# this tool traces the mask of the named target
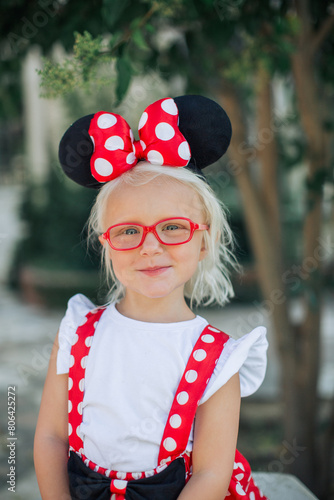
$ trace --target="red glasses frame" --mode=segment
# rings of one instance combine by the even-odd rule
[[[184,244],[188,242],[192,239],[193,235],[196,230],[208,230],[209,226],[205,224],[194,223],[191,219],[183,217],[175,217],[173,218],[168,218],[160,220],[154,224],[150,226],[146,226],[141,224],[135,223],[121,223],[110,226],[105,233],[102,234],[102,236],[108,243],[112,249],[119,251],[123,251],[132,250],[140,247],[143,243],[148,233],[152,232],[158,241],[162,244],[167,246],[180,245]],[[166,243],[161,240],[156,230],[156,226],[163,222],[178,219],[188,221],[190,225],[190,233],[189,238],[185,241],[181,243]],[[133,247],[122,249],[114,247],[111,242],[110,237],[110,231],[113,227],[128,225],[140,226],[143,230],[142,238],[139,244]]]

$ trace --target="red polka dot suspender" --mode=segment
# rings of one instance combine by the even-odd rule
[[[96,326],[105,308],[98,308],[88,313],[85,317],[84,321],[77,329],[72,345],[70,360],[69,376],[68,383],[69,397],[68,399],[69,405],[68,409],[69,413],[69,422],[68,426],[69,440],[69,448],[83,455],[83,442],[81,438],[78,434],[82,420],[82,405],[84,392],[86,363]]]
[[[158,462],[160,465],[165,461],[170,459],[173,460],[185,451],[199,401],[202,396],[223,348],[230,336],[208,325],[199,337],[194,347],[175,395],[173,403],[168,417],[160,447]]]

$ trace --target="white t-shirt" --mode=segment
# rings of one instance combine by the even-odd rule
[[[111,303],[103,313],[95,331],[93,343],[88,357],[83,404],[83,419],[81,430],[85,455],[92,461],[105,468],[121,471],[134,472],[149,470],[156,467],[161,439],[174,396],[192,350],[200,334],[208,323],[200,316],[188,321],[173,323],[147,323],[124,317]],[[239,370],[242,397],[255,392],[261,384],[265,375],[267,342],[265,327],[258,327],[238,340],[229,338],[201,400],[200,405],[206,401]],[[59,333],[59,349],[57,357],[57,374],[68,373],[71,347],[75,333],[87,313],[95,307],[85,295],[77,294],[69,300],[67,311],[61,323]],[[192,451],[193,435],[192,430],[186,450]]]

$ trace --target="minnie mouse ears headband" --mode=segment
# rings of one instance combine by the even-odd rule
[[[143,113],[139,122],[139,140],[135,140],[132,131],[126,121],[120,115],[103,111],[82,117],[72,124],[61,139],[59,149],[59,160],[66,175],[79,184],[91,188],[98,188],[105,183],[119,176],[136,165],[139,160],[146,160],[152,164],[185,167],[197,173],[201,173],[201,169],[217,161],[227,150],[231,137],[231,123],[225,111],[215,102],[203,96],[187,95],[174,98],[161,99],[148,106]]]

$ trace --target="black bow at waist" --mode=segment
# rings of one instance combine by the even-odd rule
[[[125,500],[176,500],[185,485],[185,464],[182,457],[171,462],[167,468],[153,476],[135,480],[128,481],[125,496]],[[68,463],[68,471],[70,487],[70,491],[72,500],[110,500],[111,493],[110,489],[111,479],[101,474],[90,469],[75,452],[71,451]]]

